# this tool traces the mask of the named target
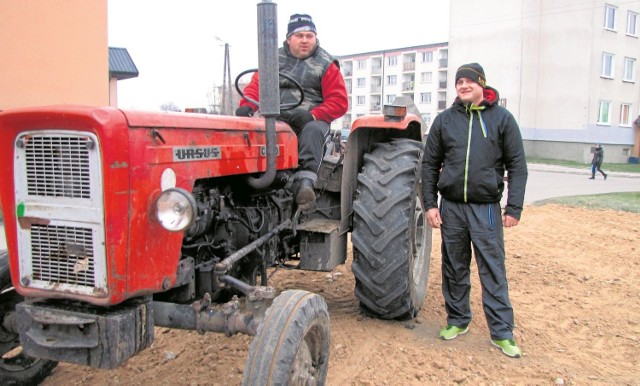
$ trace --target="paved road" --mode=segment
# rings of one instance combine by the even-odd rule
[[[619,192],[640,192],[640,173],[629,173],[609,172],[607,180],[602,179],[602,175],[598,174],[595,180],[590,180],[591,173],[590,168],[585,166],[585,170],[540,164],[528,164],[529,176],[525,196],[525,204],[530,204],[537,201],[557,197],[597,194]]]
[[[541,164],[529,164],[529,175],[525,197],[525,204],[530,204],[542,200],[557,197],[580,195],[587,195],[618,192],[640,192],[640,173],[624,173],[610,172],[606,181],[599,174],[595,180],[590,180],[590,168],[585,166],[585,170]],[[0,249],[6,249],[6,243],[4,227],[0,224]]]

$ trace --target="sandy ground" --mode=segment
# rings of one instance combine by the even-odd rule
[[[412,321],[382,321],[363,316],[353,294],[354,280],[350,270],[351,257],[331,274],[293,270],[276,272],[272,284],[279,290],[298,288],[320,293],[326,299],[331,317],[331,352],[327,385],[409,385],[444,384],[495,385],[640,385],[640,215],[613,211],[596,211],[552,205],[526,206],[520,226],[506,230],[507,266],[516,319],[515,335],[525,353],[521,359],[510,359],[491,345],[481,306],[478,280],[474,269],[472,297],[474,317],[469,333],[449,342],[437,339],[438,330],[445,323],[440,274],[439,232],[435,231],[427,299],[418,317]],[[251,337],[246,336],[225,337],[217,334],[200,335],[195,332],[157,328],[154,345],[115,370],[97,370],[61,363],[44,385],[240,385]]]

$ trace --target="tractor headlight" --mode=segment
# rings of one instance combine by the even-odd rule
[[[171,188],[162,192],[156,201],[156,216],[161,225],[167,230],[176,232],[185,230],[192,224],[196,215],[196,205],[195,200],[191,194],[185,190],[180,188]]]

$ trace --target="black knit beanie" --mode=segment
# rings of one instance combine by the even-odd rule
[[[288,29],[286,37],[288,38],[295,33],[303,31],[309,31],[317,33],[315,25],[310,15],[305,14],[294,14],[293,16],[292,14],[288,23]]]
[[[486,87],[486,79],[484,71],[482,67],[477,63],[472,63],[468,64],[465,64],[459,67],[456,73],[455,80],[456,84],[460,78],[466,78],[471,80],[479,85],[484,88]]]

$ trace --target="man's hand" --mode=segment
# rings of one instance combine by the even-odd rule
[[[239,107],[235,112],[235,116],[251,117],[254,115],[254,111],[253,110],[250,106],[246,105],[245,106]]]
[[[302,109],[297,108],[291,111],[288,120],[288,122],[293,129],[298,133],[303,129],[306,124],[310,122],[315,120],[314,116],[309,111]]]
[[[520,221],[515,218],[509,215],[504,215],[503,218],[503,223],[504,227],[513,227],[518,225],[519,222]]]
[[[430,208],[426,213],[427,220],[429,224],[431,227],[437,229],[441,227],[442,221],[439,210],[438,208]]]

